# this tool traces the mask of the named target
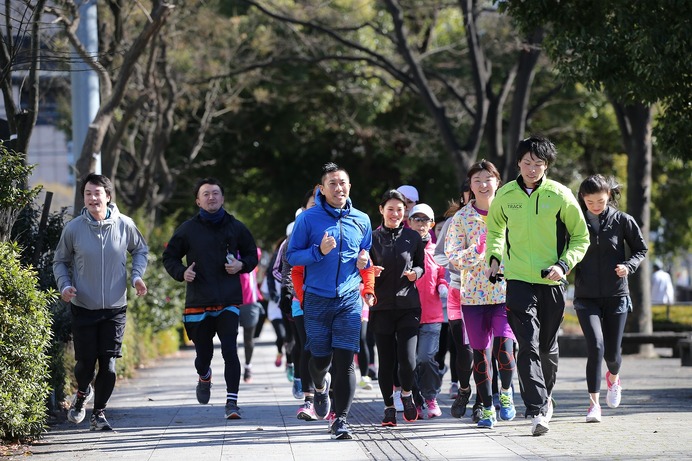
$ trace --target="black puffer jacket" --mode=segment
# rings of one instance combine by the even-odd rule
[[[635,272],[645,257],[648,249],[640,230],[634,218],[629,215],[609,206],[604,212],[599,215],[600,228],[597,234],[587,219],[587,223],[590,236],[590,244],[585,256],[575,268],[575,298],[597,298],[629,295],[628,278],[619,278],[615,272],[616,264],[624,264],[628,269],[630,274]]]
[[[250,272],[258,265],[257,250],[254,239],[247,227],[227,212],[222,221],[217,224],[201,219],[198,215],[186,221],[175,231],[163,253],[163,264],[168,273],[177,281],[183,281],[184,273],[188,266],[195,262],[196,279],[187,285],[185,307],[202,307],[220,305],[226,306],[243,304],[243,297],[239,274],[228,274],[225,269],[226,257],[227,253],[232,253],[244,264],[240,273]],[[184,256],[187,264],[181,262]]]
[[[417,231],[401,226],[396,229],[391,229],[381,226],[373,232],[373,240],[370,254],[373,265],[385,267],[380,276],[375,278],[375,294],[378,302],[370,309],[374,311],[396,309],[408,309],[421,307],[419,295],[415,282],[409,281],[407,277],[403,276],[404,271],[412,270],[416,272],[418,280],[424,274],[425,256],[425,245]]]

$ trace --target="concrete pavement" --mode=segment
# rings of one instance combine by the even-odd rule
[[[162,460],[166,461],[227,460],[276,461],[295,460],[407,460],[500,459],[505,460],[544,459],[548,460],[585,459],[692,459],[692,367],[680,367],[680,359],[625,356],[621,373],[623,388],[622,405],[615,410],[605,406],[605,390],[601,395],[603,423],[584,423],[588,400],[584,375],[585,358],[561,358],[554,398],[557,402],[550,433],[541,437],[530,436],[530,422],[520,416],[524,409],[520,396],[516,396],[518,415],[513,422],[499,422],[494,430],[477,429],[468,415],[460,420],[450,417],[451,401],[444,392],[439,401],[443,410],[443,417],[406,424],[400,414],[398,427],[389,429],[380,427],[383,407],[379,390],[357,390],[350,418],[355,440],[335,441],[330,439],[326,421],[304,422],[294,417],[301,402],[294,399],[283,368],[274,367],[275,350],[271,328],[265,328],[253,359],[253,383],[241,383],[239,403],[243,412],[242,420],[224,420],[225,387],[221,378],[223,363],[218,348],[212,366],[216,375],[210,405],[198,405],[195,396],[196,375],[193,366],[194,350],[186,349],[139,371],[135,379],[119,381],[106,413],[115,432],[89,432],[87,419],[79,425],[63,422],[52,427],[45,437],[32,447],[32,459],[51,461],[82,460]],[[445,392],[449,384],[448,375],[443,385]]]

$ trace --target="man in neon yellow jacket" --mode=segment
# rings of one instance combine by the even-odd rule
[[[526,408],[525,416],[532,419],[531,433],[535,436],[547,433],[553,409],[551,395],[555,383],[558,364],[557,334],[564,314],[566,274],[583,258],[589,245],[588,229],[580,207],[572,192],[560,183],[546,178],[545,173],[558,156],[555,147],[549,140],[539,137],[531,137],[521,141],[516,149],[520,174],[518,178],[502,187],[489,209],[486,260],[489,265],[487,273],[492,282],[498,277],[500,262],[504,263],[504,276],[507,281],[506,298],[509,322],[518,342],[517,366],[522,386],[521,394]]]

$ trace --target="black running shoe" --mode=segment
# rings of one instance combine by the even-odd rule
[[[344,418],[336,418],[331,428],[331,438],[338,440],[349,440],[353,439],[350,428],[347,422]]]
[[[99,430],[104,431],[111,431],[112,427],[106,419],[105,414],[103,410],[99,410],[91,415],[90,424],[90,430],[93,431]]]
[[[467,408],[466,408],[471,396],[471,388],[469,387],[464,391],[460,389],[451,407],[451,415],[456,418],[460,418],[466,415]]]
[[[241,419],[242,415],[237,403],[231,402],[227,402],[225,406],[225,418],[228,419]]]
[[[384,409],[384,417],[382,421],[381,425],[385,427],[393,427],[397,426],[396,416],[397,412],[394,407],[388,407]]]
[[[197,384],[196,391],[196,395],[197,399],[200,404],[208,404],[210,397],[210,390],[212,386],[211,379],[204,381],[199,379]]]
[[[316,415],[320,419],[324,419],[328,415],[330,410],[331,404],[328,393],[331,382],[331,377],[330,373],[326,373],[324,384],[326,386],[322,392],[315,391],[314,396],[314,407]]]
[[[483,415],[483,406],[482,402],[477,402],[473,405],[472,410],[472,422],[477,423],[482,419]]]
[[[418,411],[415,404],[413,400],[413,395],[405,396],[402,395],[401,399],[404,407],[404,420],[408,422],[412,422],[418,420]]]

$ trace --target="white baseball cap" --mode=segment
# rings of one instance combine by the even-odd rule
[[[286,235],[288,238],[291,234],[293,230],[295,222],[293,221],[288,224],[286,228]]]
[[[434,213],[431,207],[426,204],[422,203],[420,204],[416,204],[411,210],[408,217],[412,217],[419,213],[424,215],[430,219],[434,221],[435,217],[434,218]]]
[[[419,199],[419,194],[417,190],[414,186],[408,185],[403,185],[396,189],[406,198],[417,203]]]

